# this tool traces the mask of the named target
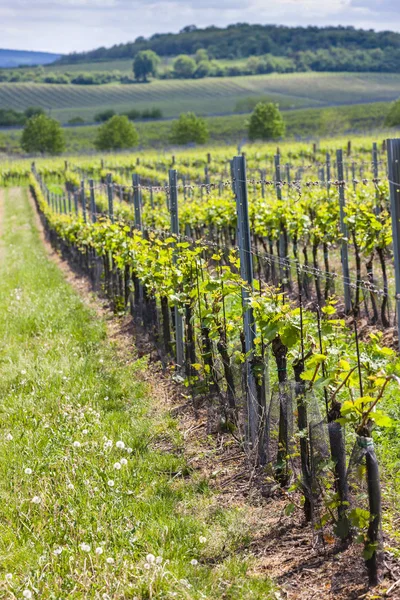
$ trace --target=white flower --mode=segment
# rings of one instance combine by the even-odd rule
[[[107,449],[107,448],[111,448],[113,443],[112,442],[111,440],[107,440],[104,444],[104,448]]]
[[[113,469],[120,470],[121,468],[121,464],[120,462],[116,462],[117,463],[114,463],[113,467],[115,468]]]
[[[149,568],[150,570],[150,564],[148,563],[144,563],[144,568],[148,570]]]
[[[12,573],[8,573],[5,575],[5,579],[9,581],[12,580],[13,576]]]
[[[95,551],[95,552],[97,555],[101,555],[103,552],[103,548],[101,547],[97,547]]]
[[[155,556],[151,553],[147,555],[146,558],[147,563],[152,564],[155,562]]]
[[[67,486],[68,489],[72,490],[74,489],[74,485],[72,483],[68,483]]]
[[[126,449],[126,450],[128,454],[131,454],[133,451],[133,449],[129,447]]]
[[[116,442],[116,447],[119,449],[124,449],[125,447],[125,445],[123,441],[120,440]]]
[[[113,487],[115,482],[112,480],[110,480],[106,483],[108,483],[108,486]]]
[[[80,543],[80,548],[85,552],[90,552],[91,548],[91,546],[89,544],[83,543],[81,545]]]
[[[5,437],[6,440],[8,441],[12,441],[13,439],[13,437],[11,433],[8,433]]]
[[[61,554],[63,550],[62,547],[57,547],[59,548],[54,549],[53,554],[55,555],[59,555]]]
[[[163,562],[163,558],[161,556],[157,556],[155,561],[157,565],[158,564],[161,564]]]
[[[127,465],[128,462],[126,458],[121,458],[120,463],[122,465]]]
[[[99,363],[103,364],[102,363],[105,361],[103,359],[99,359]]]
[[[22,375],[25,375],[26,374],[26,370],[22,369],[21,372]]]
[[[26,473],[24,474],[31,475],[33,471],[32,470],[32,469],[28,467],[29,468],[25,468],[24,472]]]
[[[207,538],[203,536],[200,536],[199,539],[200,544],[205,544],[207,542]]]
[[[81,445],[79,441],[75,441],[74,440],[73,445],[75,448],[79,448]]]
[[[41,500],[40,496],[34,496],[31,500],[32,503],[36,504],[40,504],[42,500]]]
[[[33,596],[31,591],[27,589],[25,591],[24,589],[22,596],[23,594],[23,597],[27,599],[31,599]]]
[[[114,560],[112,557],[108,557],[106,560],[107,563],[110,564],[114,564],[115,561]]]
[[[86,435],[87,433],[88,435],[88,431],[89,430],[86,429],[82,430],[82,434]]]
[[[192,559],[190,562],[190,563],[192,566],[196,566],[198,565],[198,561],[196,559]]]
[[[105,397],[104,398],[105,401],[109,400],[109,397],[107,396]]]

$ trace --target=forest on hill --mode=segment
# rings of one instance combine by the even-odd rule
[[[269,55],[291,59],[299,70],[309,68],[313,70],[350,70],[394,72],[400,70],[400,34],[388,31],[378,32],[347,27],[291,27],[271,25],[250,25],[243,22],[223,28],[212,26],[200,29],[193,25],[185,27],[178,33],[155,34],[148,39],[140,36],[133,42],[118,44],[110,48],[102,47],[88,52],[74,53],[61,57],[58,64],[70,64],[87,62],[134,58],[137,53],[144,50],[152,50],[162,57],[175,56],[181,54],[193,55],[200,49],[205,49],[211,59],[234,59],[254,56]],[[352,66],[346,69],[346,61]]]

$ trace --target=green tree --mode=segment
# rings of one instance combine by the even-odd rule
[[[35,106],[29,106],[24,112],[26,119],[29,119],[34,116],[41,115],[45,114],[45,110],[41,107]]]
[[[173,72],[176,78],[192,78],[196,69],[196,63],[190,56],[182,54],[175,59],[173,63]]]
[[[27,122],[23,131],[21,139],[21,146],[26,152],[33,153],[46,153],[55,155],[61,153],[65,148],[65,142],[64,133],[59,122],[43,114],[39,114],[30,118]]]
[[[148,82],[148,76],[151,75],[156,76],[158,67],[160,62],[160,58],[154,51],[150,50],[144,50],[137,53],[134,59],[133,66],[133,70],[136,80],[141,81]]]
[[[277,104],[260,102],[255,107],[247,124],[248,126],[248,135],[250,140],[263,139],[261,140],[277,139],[283,137],[285,133],[285,124],[281,113]]]
[[[193,113],[189,112],[185,114],[181,114],[178,120],[174,121],[172,125],[170,139],[173,144],[187,144],[192,142],[202,144],[206,142],[209,137],[209,133],[207,125],[204,119],[198,117]]]
[[[108,109],[96,114],[94,117],[94,121],[97,122],[105,122],[112,118],[116,113],[113,109]]]
[[[138,134],[134,126],[125,115],[115,115],[113,117],[98,128],[97,135],[95,141],[95,147],[100,150],[112,150],[130,148],[138,144]]]
[[[197,50],[195,54],[195,62],[198,64],[205,61],[209,61],[209,56],[207,50],[203,49],[205,48],[201,48]]]
[[[385,125],[389,127],[399,126],[400,124],[400,99],[398,99],[392,104],[388,113],[385,120]]]

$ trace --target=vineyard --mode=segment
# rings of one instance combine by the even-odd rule
[[[382,526],[387,547],[394,547],[399,513],[399,331],[400,281],[399,228],[400,146],[397,140],[391,142],[356,139],[317,144],[283,144],[279,147],[253,146],[236,155],[234,148],[184,151],[173,154],[141,153],[131,155],[10,162],[0,168],[0,184],[4,187],[29,186],[50,244],[76,269],[88,277],[94,290],[109,300],[116,316],[128,313],[153,346],[165,370],[196,407],[206,406],[209,430],[229,435],[245,454],[248,468],[256,473],[254,485],[262,486],[268,498],[283,492],[287,517],[301,507],[304,521],[315,529],[315,544],[325,552],[328,544],[340,551],[356,543],[365,560],[370,586],[378,585],[382,572]]]
[[[118,112],[131,109],[133,104],[137,110],[147,109],[150,105],[159,107],[165,117],[176,117],[180,112],[189,110],[202,114],[229,114],[236,110],[236,106],[240,101],[253,97],[262,97],[266,100],[276,102],[283,108],[321,107],[325,106],[394,101],[399,95],[400,79],[397,74],[368,73],[355,75],[350,73],[302,73],[283,75],[263,75],[219,78],[208,78],[201,80],[158,80],[148,84],[85,86],[58,84],[12,83],[0,83],[0,107],[24,110],[30,106],[41,106],[47,110],[51,110],[53,116],[64,123],[74,117],[79,116],[90,122],[96,113],[105,108],[112,108]]]

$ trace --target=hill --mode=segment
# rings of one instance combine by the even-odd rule
[[[0,83],[0,108],[23,110],[30,106],[40,106],[64,123],[75,117],[80,117],[91,123],[95,114],[102,110],[111,108],[118,112],[134,109],[142,110],[154,107],[161,109],[164,117],[173,117],[190,110],[203,115],[229,114],[251,110],[254,103],[261,99],[278,102],[282,109],[321,107],[350,104],[393,101],[400,96],[400,74],[300,73],[282,75],[277,74],[239,77],[228,77],[217,79],[207,78],[200,80],[156,80],[149,84],[82,86],[56,84],[52,85],[28,83]]]
[[[62,56],[58,54],[44,52],[26,51],[16,50],[0,49],[0,68],[13,68],[21,66],[25,66],[46,65],[52,63]]]

